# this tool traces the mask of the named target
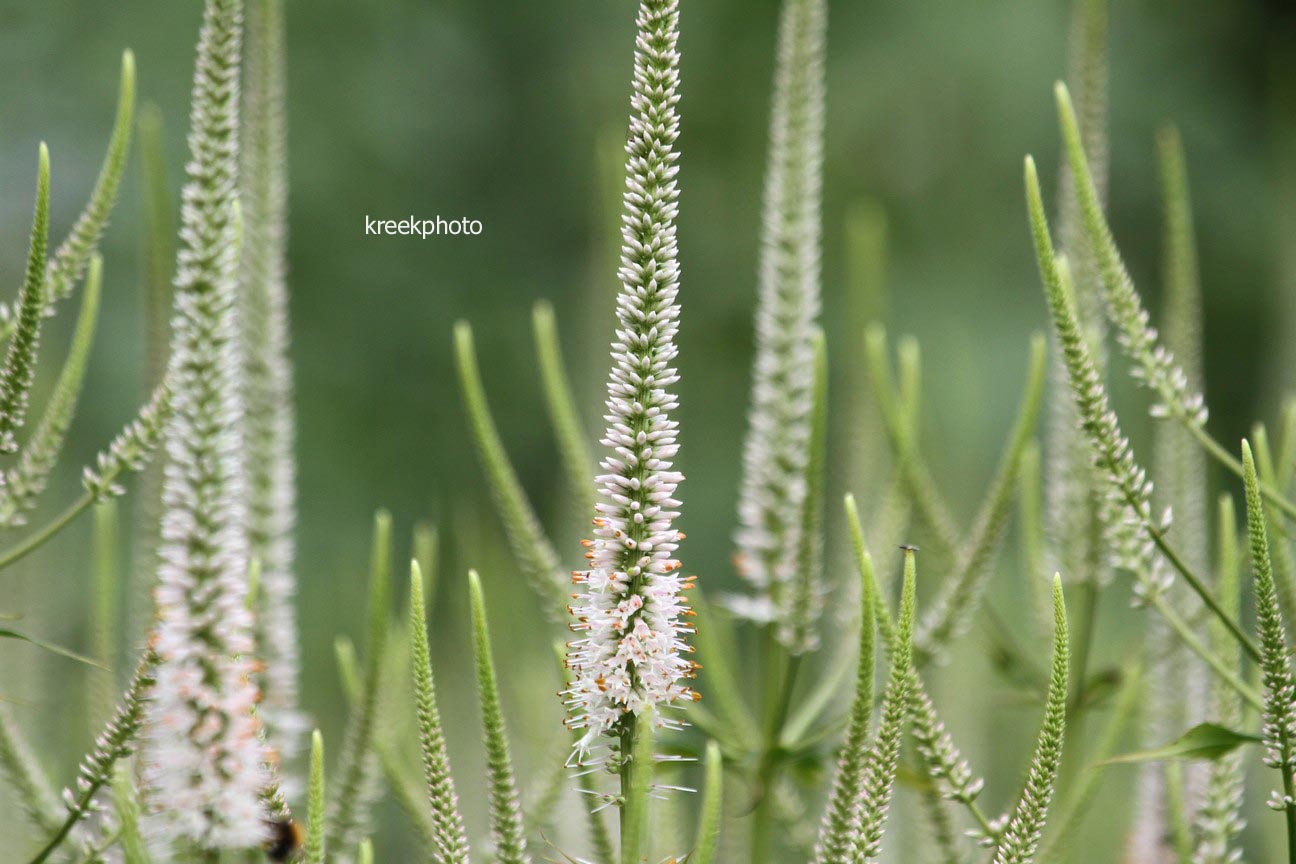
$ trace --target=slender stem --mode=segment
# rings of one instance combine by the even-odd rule
[[[1187,421],[1186,418],[1179,418],[1197,441],[1210,455],[1239,477],[1243,477],[1243,464],[1229,452],[1201,426]],[[1291,519],[1296,519],[1296,505],[1284,496],[1282,492],[1269,484],[1263,483],[1259,487],[1262,495]]]
[[[1252,639],[1228,613],[1206,585],[1187,565],[1166,540],[1164,534],[1150,522],[1145,519],[1140,519],[1147,534],[1163,555],[1180,574],[1192,589],[1238,642],[1239,644],[1254,661],[1261,662],[1261,655],[1258,647]],[[1139,513],[1138,503],[1130,493],[1122,487],[1121,492],[1126,502],[1135,514]]]
[[[639,834],[637,814],[630,812],[641,803],[633,800],[636,780],[634,773],[637,768],[633,756],[636,752],[635,739],[638,731],[635,717],[631,714],[626,716],[625,727],[621,734],[621,747],[622,763],[620,769],[620,781],[623,803],[620,822],[620,845],[622,862],[637,861],[642,838]]]
[[[968,811],[976,821],[986,837],[997,837],[1002,829],[996,829],[975,800],[970,800],[958,799],[963,803]]]
[[[43,864],[67,837],[75,826],[86,814],[95,795],[103,785],[102,780],[88,788],[77,801],[75,808],[70,810],[68,815],[56,833],[36,856],[28,864]]]
[[[772,628],[766,628],[764,646],[766,678],[773,685],[767,693],[764,733],[757,771],[757,793],[759,797],[752,819],[751,861],[755,864],[764,864],[771,859],[773,840],[772,832],[775,822],[772,811],[774,801],[771,788],[779,760],[778,745],[790,710],[792,693],[799,664],[799,657],[787,653],[774,637]]]
[[[88,491],[61,514],[41,529],[23,541],[0,554],[0,570],[8,567],[35,551],[56,535],[93,504],[95,497]]]
[[[1098,609],[1098,589],[1094,582],[1086,580],[1079,587],[1079,611],[1076,629],[1075,650],[1072,656],[1072,674],[1073,683],[1068,712],[1068,721],[1066,726],[1064,750],[1070,758],[1063,760],[1061,784],[1064,788],[1069,788],[1076,778],[1078,768],[1084,764],[1085,725],[1086,717],[1083,707],[1087,692],[1088,667],[1091,656]]]
[[[1251,658],[1257,662],[1261,661],[1258,647],[1254,641],[1227,612],[1210,590],[1186,564],[1178,554],[1167,542],[1161,531],[1150,524],[1146,524],[1145,527],[1156,546],[1216,617],[1222,622]]]
[[[1094,582],[1086,581],[1080,586],[1079,597],[1080,613],[1077,617],[1076,638],[1072,672],[1073,682],[1070,711],[1073,715],[1078,711],[1085,695],[1088,667],[1096,624],[1098,601],[1097,590]]]
[[[1285,809],[1286,828],[1289,864],[1296,864],[1296,804],[1288,803]],[[1290,764],[1283,769],[1284,793],[1288,802],[1296,801],[1296,782],[1293,778],[1293,771]]]
[[[1163,617],[1189,649],[1210,666],[1222,680],[1235,690],[1246,702],[1258,710],[1263,711],[1263,701],[1256,691],[1240,679],[1238,675],[1205,646],[1184,620],[1168,605],[1163,597],[1155,594],[1150,601],[1153,606]]]
[[[1192,861],[1193,844],[1191,828],[1186,817],[1188,805],[1185,796],[1185,781],[1183,767],[1179,762],[1172,761],[1166,764],[1166,804],[1169,814],[1171,838],[1177,851],[1179,861]]]

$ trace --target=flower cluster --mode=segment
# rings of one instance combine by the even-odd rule
[[[1127,570],[1136,576],[1135,595],[1140,602],[1154,602],[1169,586],[1170,576],[1153,547],[1147,528],[1168,529],[1170,513],[1155,521],[1151,507],[1152,484],[1134,456],[1130,442],[1122,432],[1090,350],[1077,320],[1068,266],[1054,254],[1033,161],[1028,161],[1026,170],[1029,208],[1036,249],[1050,310],[1073,397],[1098,468],[1107,479],[1100,504],[1101,521],[1114,566]]]
[[[1102,212],[1102,205],[1085,156],[1078,124],[1068,91],[1059,83],[1056,94],[1064,141],[1086,229],[1097,256],[1109,316],[1118,329],[1117,340],[1135,365],[1132,374],[1157,395],[1160,401],[1153,409],[1154,416],[1169,416],[1177,418],[1187,426],[1199,428],[1205,425],[1208,414],[1202,393],[1192,387],[1188,376],[1169,349],[1161,343],[1158,332],[1150,323],[1150,315],[1144,307],[1125,266]]]
[[[262,566],[257,619],[257,653],[265,668],[260,681],[266,697],[259,708],[268,741],[283,760],[290,762],[300,751],[310,724],[298,708],[299,670],[298,630],[293,602],[296,587],[293,531],[296,513],[296,467],[293,453],[295,434],[289,340],[287,267],[287,177],[283,11],[281,1],[249,5],[241,180],[243,231],[241,284],[247,406],[245,436],[248,470],[250,551]]]
[[[570,608],[578,638],[569,643],[567,664],[574,677],[564,695],[570,711],[568,727],[582,730],[573,759],[584,763],[604,735],[617,735],[625,718],[696,697],[687,683],[696,665],[686,659],[689,610],[681,593],[692,581],[679,573],[680,562],[673,557],[682,534],[672,526],[680,503],[673,497],[682,476],[671,468],[676,452],[676,398],[668,389],[679,380],[675,368],[679,273],[676,238],[677,188],[674,143],[678,135],[677,0],[645,0],[640,7],[628,163],[617,330],[606,404],[608,428],[601,442],[612,451],[602,461],[594,539],[585,542],[590,568],[572,575],[579,589]],[[658,725],[679,725],[662,711],[652,712]]]
[[[261,843],[264,833],[265,750],[257,717],[252,613],[247,604],[248,549],[237,274],[237,130],[242,3],[237,0],[207,0],[198,52],[189,142],[191,154],[184,193],[169,378],[174,388],[173,410],[164,430],[167,464],[164,484],[154,646],[159,658],[153,699],[148,709],[144,777],[159,836],[208,849],[246,849]]]
[[[778,622],[778,639],[796,652],[813,647],[810,626],[822,605],[817,573],[799,580],[798,568],[818,565],[802,559],[808,493],[807,470],[811,452],[816,373],[816,332],[820,306],[820,219],[825,88],[824,70],[827,12],[824,0],[786,0],[783,6],[770,133],[771,149],[766,177],[759,300],[756,319],[757,350],[736,538],[738,567],[755,594],[733,598],[730,605],[737,614],[763,623]],[[801,584],[812,596],[796,596]]]

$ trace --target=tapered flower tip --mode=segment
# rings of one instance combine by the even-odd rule
[[[39,172],[40,182],[44,185],[48,184],[50,165],[49,151],[46,142],[42,141],[39,146]]]
[[[473,333],[472,328],[469,322],[465,320],[457,320],[453,327],[454,338],[457,345],[461,351],[471,349],[473,345]]]
[[[1028,193],[1033,198],[1040,197],[1040,188],[1037,168],[1033,155],[1027,154],[1024,159],[1024,173],[1025,181]]]
[[[1256,473],[1256,469],[1252,450],[1248,440],[1244,438],[1241,443],[1241,450],[1244,469],[1246,475],[1251,475]]]
[[[421,608],[424,604],[424,580],[421,567],[417,560],[412,558],[410,568],[410,596],[411,602]],[[470,579],[473,576],[470,570]]]
[[[123,99],[128,95],[133,96],[135,88],[136,72],[135,56],[132,50],[126,48],[122,55],[121,86],[121,92]]]
[[[1055,82],[1054,87],[1055,100],[1059,111],[1065,118],[1070,117],[1074,123],[1074,111],[1070,94],[1065,82],[1059,80]]]

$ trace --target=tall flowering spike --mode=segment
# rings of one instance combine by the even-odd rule
[[[300,751],[310,725],[298,709],[299,656],[295,613],[294,530],[296,502],[292,371],[288,356],[289,332],[286,268],[287,190],[283,0],[253,0],[248,9],[247,84],[245,89],[240,201],[244,228],[241,282],[245,358],[246,434],[250,552],[261,562],[262,576],[257,608],[257,653],[265,668],[260,682],[265,695],[259,710],[269,744],[287,761]]]
[[[1055,632],[1053,660],[1045,716],[1023,790],[996,850],[992,864],[1030,864],[1034,859],[1054,791],[1054,787],[1061,762],[1066,723],[1069,665],[1070,661],[1068,627],[1060,575],[1054,577],[1054,612]]]
[[[1044,210],[1034,161],[1028,157],[1026,163],[1027,203],[1038,262],[1054,327],[1069,380],[1070,390],[1096,464],[1106,481],[1100,514],[1102,527],[1114,564],[1136,575],[1135,596],[1144,602],[1158,600],[1168,586],[1170,578],[1143,529],[1147,525],[1155,525],[1151,509],[1151,483],[1139,465],[1111,407],[1098,369],[1077,318],[1067,265],[1055,255]]]
[[[248,548],[242,400],[237,271],[238,100],[242,5],[238,0],[207,0],[198,48],[189,139],[191,155],[184,189],[169,373],[175,405],[164,432],[167,460],[160,542],[155,646],[159,656],[154,701],[149,705],[145,776],[160,836],[210,849],[246,849],[263,840],[263,752],[255,710],[253,618],[247,606]]]
[[[50,182],[49,153],[43,142],[40,146],[37,190],[26,276],[19,295],[16,331],[0,371],[0,453],[14,453],[19,449],[15,434],[24,422],[35,372],[35,365],[44,308],[44,278],[46,266],[49,220]]]
[[[894,790],[902,740],[910,717],[915,677],[912,673],[913,634],[916,611],[916,558],[914,549],[906,547],[904,554],[904,572],[899,623],[890,648],[891,669],[887,686],[884,692],[877,730],[865,758],[857,811],[854,815],[856,855],[854,861],[875,862],[881,857],[883,835]]]
[[[856,850],[855,819],[858,798],[862,790],[868,745],[868,731],[873,708],[873,688],[875,633],[872,585],[874,578],[872,558],[865,549],[861,532],[857,537],[858,568],[861,581],[861,626],[856,682],[847,731],[838,759],[829,799],[825,807],[815,848],[814,864],[852,864]],[[853,498],[848,497],[846,506],[854,524],[859,524]]]
[[[1053,566],[1077,581],[1103,585],[1112,577],[1099,532],[1095,530],[1101,482],[1092,462],[1074,404],[1067,393],[1067,379],[1059,348],[1054,350],[1052,369],[1057,386],[1052,390],[1048,416],[1046,514]],[[1084,119],[1085,136],[1083,143],[1100,197],[1105,197],[1108,159],[1107,122],[1108,109],[1107,0],[1072,0],[1067,79],[1077,96],[1077,104]],[[1105,330],[1102,306],[1102,286],[1095,257],[1086,238],[1077,195],[1074,175],[1066,164],[1061,167],[1058,214],[1060,247],[1074,266],[1079,321],[1095,346],[1102,346]],[[1043,567],[1030,571],[1042,580],[1047,570]],[[1105,353],[1100,348],[1095,359],[1102,367]]]
[[[494,663],[491,653],[489,628],[486,613],[484,596],[478,575],[470,570],[469,579],[477,685],[488,765],[488,779],[490,790],[491,832],[498,864],[530,864],[523,813],[507,737]]]
[[[1242,445],[1248,534],[1256,597],[1256,616],[1261,645],[1261,666],[1265,690],[1262,733],[1266,749],[1265,764],[1282,772],[1282,790],[1271,794],[1268,804],[1272,808],[1286,813],[1289,838],[1296,829],[1296,685],[1290,659],[1285,628],[1277,598],[1256,468],[1249,445],[1245,440]]]
[[[1117,329],[1118,341],[1133,363],[1135,377],[1156,394],[1159,401],[1153,408],[1153,415],[1174,417],[1190,428],[1202,428],[1207,421],[1207,408],[1199,388],[1193,385],[1172,352],[1161,340],[1125,266],[1105,218],[1095,181],[1084,150],[1081,133],[1067,87],[1059,82],[1055,93],[1066,153],[1076,182],[1076,190],[1085,227],[1099,266],[1108,316]]]
[[[691,581],[679,574],[680,562],[673,557],[682,536],[673,526],[679,503],[673,496],[683,476],[674,470],[677,422],[669,417],[679,403],[668,389],[679,380],[675,369],[679,274],[675,223],[678,193],[675,144],[678,134],[678,0],[643,0],[639,8],[623,225],[617,321],[606,405],[608,426],[601,443],[610,450],[602,460],[593,540],[585,542],[590,568],[572,575],[579,589],[571,608],[577,637],[569,645],[567,661],[574,677],[564,696],[569,707],[568,727],[581,730],[574,758],[584,762],[595,749],[616,741],[640,713],[652,711],[657,726],[678,726],[663,708],[697,698],[686,682],[694,675],[694,664],[686,659],[689,610],[681,594]]]
[[[738,567],[755,593],[731,603],[738,614],[765,622],[789,622],[796,617],[797,598],[803,595],[798,584],[808,487],[807,472],[812,446],[816,356],[815,343],[820,306],[821,206],[825,85],[824,71],[827,13],[825,0],[783,0],[765,189],[764,218],[756,327],[756,355],[736,538]],[[802,628],[782,626],[777,634],[781,642],[796,651],[807,647]]]

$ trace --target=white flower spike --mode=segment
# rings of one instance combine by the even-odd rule
[[[577,638],[569,644],[567,663],[575,677],[564,694],[570,713],[568,727],[582,731],[572,760],[586,765],[617,747],[627,719],[651,710],[657,726],[678,726],[661,708],[698,698],[688,684],[696,665],[687,659],[690,610],[681,595],[692,579],[681,576],[674,554],[682,535],[673,526],[679,504],[674,496],[682,475],[671,469],[676,453],[676,396],[667,389],[679,381],[675,368],[679,273],[675,225],[678,196],[674,144],[678,134],[677,0],[644,0],[640,7],[628,155],[620,290],[607,401],[607,430],[601,442],[611,450],[602,461],[594,539],[585,542],[590,568],[572,575],[579,589],[571,606]]]

